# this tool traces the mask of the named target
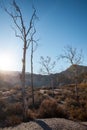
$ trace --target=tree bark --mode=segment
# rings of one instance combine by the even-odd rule
[[[26,66],[25,68],[26,64],[25,66],[26,62],[26,39],[24,43],[23,53],[22,66],[22,91],[23,105],[23,120],[26,121],[27,119],[27,107],[28,109],[27,104],[26,92],[25,87],[25,72]]]
[[[33,41],[32,39],[31,48],[31,83],[32,95],[32,103],[34,109],[34,92],[33,79]]]

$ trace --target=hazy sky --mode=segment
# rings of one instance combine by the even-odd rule
[[[77,47],[78,51],[83,50],[84,60],[84,65],[87,65],[87,59],[86,61],[87,55],[87,0],[32,0],[16,0],[22,11],[24,19],[26,25],[28,25],[30,17],[31,17],[32,13],[32,3],[34,3],[34,5],[37,11],[37,15],[39,19],[36,23],[36,28],[37,32],[36,35],[36,39],[39,39],[38,46],[38,47],[34,54],[34,72],[37,73],[39,72],[40,64],[39,65],[40,56],[44,56],[44,57],[48,56],[52,57],[53,62],[55,59],[56,61],[56,57],[63,52],[63,48],[68,45],[72,45],[72,47]],[[0,61],[4,56],[1,55],[6,55],[11,57],[7,59],[11,60],[13,60],[8,62],[12,62],[10,67],[9,68],[9,69],[14,70],[21,70],[22,66],[21,67],[22,52],[23,44],[21,40],[15,37],[15,34],[11,27],[12,26],[14,26],[13,22],[9,16],[0,8],[0,57]],[[56,68],[55,67],[56,72],[63,70],[69,66],[65,61],[58,61]],[[30,71],[30,47],[27,52],[27,62],[26,67],[27,67],[26,71]],[[11,0],[0,0],[0,2],[4,1],[4,2],[8,8],[8,4]],[[6,64],[7,60],[2,62]]]

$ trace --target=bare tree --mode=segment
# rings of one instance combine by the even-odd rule
[[[77,69],[77,65],[81,64],[83,60],[83,57],[82,50],[78,53],[76,48],[72,48],[72,46],[66,46],[64,49],[64,53],[59,56],[61,57],[58,57],[64,59],[72,65],[72,69],[75,75],[75,90],[77,101],[78,99],[78,92],[77,85],[78,87],[77,83],[78,75]]]
[[[51,75],[56,64],[56,62],[54,60],[52,63],[51,58],[52,57],[47,56],[46,59],[42,56],[40,58],[40,62],[38,62],[42,65],[41,66],[40,72],[44,74]],[[50,81],[51,79],[51,85],[53,94],[54,96],[54,90],[53,81],[53,77],[51,77]]]
[[[74,47],[68,45],[68,47],[67,45],[64,49],[64,53],[59,56],[61,57],[58,57],[66,60],[72,65],[77,65],[81,64],[83,59],[82,54],[82,50],[78,53],[76,48],[72,48]]]
[[[13,12],[12,10],[10,11],[6,8],[5,7],[6,14],[7,12],[12,19],[14,23],[15,27],[16,28],[13,28],[15,32],[16,37],[19,37],[23,42],[23,51],[22,66],[22,72],[21,79],[22,85],[22,89],[23,105],[23,116],[24,122],[27,118],[27,112],[28,108],[27,99],[25,88],[25,80],[26,64],[26,52],[30,44],[31,40],[31,34],[30,36],[32,29],[33,27],[34,29],[34,22],[37,17],[36,15],[36,11],[34,7],[33,10],[34,8],[33,13],[31,17],[29,22],[29,26],[27,28],[25,25],[21,10],[20,8],[15,1],[16,0],[13,0],[11,7],[12,5],[13,9]]]

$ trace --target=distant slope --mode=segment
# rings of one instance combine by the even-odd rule
[[[11,86],[21,85],[21,83],[20,76],[21,72],[11,71],[5,71],[7,72],[1,71],[0,74],[0,86],[1,88],[3,83],[3,86],[8,86],[6,85]],[[34,85],[35,87],[48,86],[49,84],[49,76],[45,75],[46,76],[38,74],[34,74],[33,76],[34,80]],[[26,86],[30,86],[31,84],[31,77],[30,73],[26,73]]]
[[[14,71],[8,71],[4,72],[6,71],[1,71],[0,74],[0,80],[5,81],[3,82],[7,82],[13,85],[16,84],[20,83],[20,72]]]
[[[50,82],[52,78],[54,87],[60,86],[68,84],[74,83],[75,79],[75,73],[74,66],[70,66],[69,68],[64,71],[60,73],[52,74],[50,76],[46,75],[35,74],[33,75],[34,79],[34,86],[37,87],[46,87],[50,86]],[[0,72],[0,87],[6,85],[6,84],[10,86],[12,85],[13,86],[22,84],[21,83],[20,76],[20,72],[16,72],[12,71],[10,72]],[[82,82],[86,76],[87,74],[87,66],[81,66],[77,65],[76,68],[77,73],[79,81],[78,79],[78,82]],[[26,86],[30,86],[31,84],[31,78],[30,73],[26,73]]]
[[[75,65],[71,65],[69,68],[62,72],[60,72],[66,76],[66,77],[70,77],[70,78],[75,75],[75,70],[78,76],[84,73],[87,73],[87,66],[76,65],[74,66]]]
[[[75,83],[75,78],[78,78],[78,83],[83,82],[83,81],[87,76],[87,66],[76,65],[76,66],[73,65],[71,66],[64,71],[63,71],[60,73],[55,75],[55,79],[58,79],[54,82],[58,83],[56,84],[60,86],[68,84]]]

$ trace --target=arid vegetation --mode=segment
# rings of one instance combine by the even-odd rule
[[[33,108],[32,103],[32,96],[31,89],[30,87],[26,88],[27,95],[29,96],[28,104],[27,121],[38,118],[54,118],[52,117],[64,118],[76,121],[87,121],[87,84],[79,84],[78,88],[79,96],[78,101],[76,100],[74,88],[74,84],[71,85],[63,86],[59,88],[54,89],[54,98],[52,94],[52,89],[42,88],[44,89],[38,88],[34,90],[35,102],[35,108]],[[23,123],[23,119],[22,112],[23,114],[22,102],[21,87],[16,86],[15,88],[12,88],[3,92],[3,89],[0,93],[0,124],[2,127],[9,126],[13,126],[21,123],[22,121]]]

